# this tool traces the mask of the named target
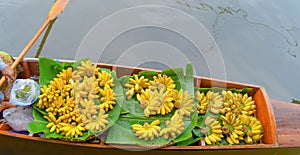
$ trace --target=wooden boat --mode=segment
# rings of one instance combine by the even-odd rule
[[[265,90],[259,86],[227,81],[218,80],[204,77],[194,76],[194,82],[197,87],[209,87],[214,86],[228,88],[235,88],[239,89],[244,88],[252,88],[251,94],[258,104],[257,105],[258,110],[257,115],[258,119],[262,122],[264,129],[263,144],[222,146],[202,146],[198,145],[186,146],[164,146],[144,152],[142,153],[157,154],[177,154],[186,153],[197,154],[201,153],[208,154],[214,154],[218,153],[225,154],[240,154],[244,153],[249,154],[259,153],[268,154],[289,153],[293,154],[300,153],[300,130],[296,130],[300,128],[300,105],[293,104],[275,100],[269,100]],[[108,145],[101,141],[100,143],[77,143],[31,136],[12,132],[6,124],[0,123],[0,148],[1,154],[84,154],[117,153],[137,154],[141,151],[131,151],[134,150],[139,150],[140,146],[116,145]],[[22,62],[25,71],[17,78],[35,78],[39,76],[39,72],[38,59],[31,58],[25,58]],[[135,74],[146,69],[140,68],[135,68],[123,66],[118,66],[98,63],[98,66],[111,69],[116,71],[118,76],[120,77],[124,75]],[[68,62],[68,60],[58,60],[62,62]]]

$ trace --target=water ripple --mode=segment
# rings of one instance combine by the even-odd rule
[[[286,50],[289,55],[293,57],[296,57],[296,51],[299,50],[299,38],[295,37],[298,36],[295,31],[299,31],[300,28],[296,26],[288,27],[290,26],[278,25],[269,25],[268,23],[260,22],[253,20],[250,19],[249,14],[247,10],[241,8],[237,8],[241,2],[237,0],[225,1],[219,2],[215,2],[202,0],[198,0],[198,4],[195,4],[195,1],[185,0],[175,0],[176,3],[182,6],[186,7],[200,11],[209,11],[213,12],[216,16],[216,17],[213,24],[211,25],[213,34],[216,38],[218,33],[218,32],[217,28],[219,24],[219,22],[221,18],[225,18],[227,16],[233,16],[238,17],[243,20],[249,23],[254,29],[257,28],[262,27],[278,35],[284,40],[287,45],[287,49]],[[256,16],[258,15],[251,14],[251,16]]]

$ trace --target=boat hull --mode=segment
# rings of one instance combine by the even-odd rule
[[[81,143],[73,143],[65,142],[57,140],[42,140],[33,138],[23,138],[4,134],[0,132],[0,146],[1,154],[18,155],[56,155],[60,154],[67,155],[82,155],[91,154],[95,155],[99,154],[121,154],[140,155],[141,151],[128,150],[128,148],[117,148],[113,146],[105,147],[99,145],[93,144],[93,145]],[[188,154],[203,155],[213,155],[217,154],[228,155],[248,155],[258,154],[271,155],[278,154],[276,155],[296,154],[300,154],[300,147],[281,147],[259,148],[229,149],[202,149],[198,147],[192,149],[188,147],[174,149],[166,148],[143,151],[142,153],[146,155],[148,154],[165,155],[169,154],[176,155]]]
[[[300,153],[300,132],[295,129],[300,128],[300,105],[293,104],[274,100],[269,100],[265,91],[262,87],[240,83],[218,80],[202,77],[195,77],[194,81],[197,87],[213,87],[235,88],[239,89],[244,88],[252,88],[252,94],[256,100],[259,100],[260,105],[257,105],[261,112],[256,114],[265,125],[264,129],[266,132],[263,139],[264,144],[248,145],[216,146],[200,146],[197,144],[194,146],[172,146],[162,147],[154,149],[150,147],[146,148],[143,146],[109,145],[101,142],[97,144],[66,142],[61,140],[48,139],[20,134],[12,133],[6,129],[0,130],[0,146],[1,154],[71,154],[87,154],[118,153],[135,154],[140,153],[141,150],[149,150],[142,153],[145,154],[167,154],[180,154],[184,153],[195,154],[214,154],[219,153],[223,155],[230,154],[252,154],[256,153],[265,154],[286,154],[291,153],[293,154]],[[39,74],[37,59],[28,59],[23,61],[24,71],[20,76],[20,78],[38,78]],[[135,74],[143,70],[140,68],[132,68],[124,66],[118,66],[103,64],[98,64],[99,66],[111,69],[116,71],[119,77],[124,75]]]

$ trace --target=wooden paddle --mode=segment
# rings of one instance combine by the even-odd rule
[[[25,55],[33,45],[35,42],[43,32],[50,22],[56,18],[63,10],[69,2],[69,0],[56,0],[56,1],[49,12],[46,20],[44,23],[33,38],[32,39],[26,46],[23,50],[18,57],[10,67],[12,68],[10,69],[15,69],[17,65],[18,65]],[[0,81],[0,87],[2,86],[5,81],[5,76],[2,76],[1,80]]]

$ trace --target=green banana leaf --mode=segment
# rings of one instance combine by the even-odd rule
[[[192,97],[194,97],[194,82],[193,71],[193,67],[191,63],[189,63],[188,65],[187,63],[186,70],[186,78],[185,76],[186,84],[186,90],[188,90],[189,94],[191,94]]]
[[[69,68],[67,67],[72,67],[77,68],[81,63],[81,61],[86,61],[89,59],[82,59],[75,62],[69,62],[61,63],[58,61],[48,58],[44,57],[40,57],[39,60],[39,70],[40,72],[39,83],[42,88],[44,85],[48,85],[52,79],[53,80],[56,77],[58,73],[62,71],[64,69]]]
[[[142,71],[138,73],[138,77],[144,76],[146,79],[153,80],[153,76],[157,76],[159,74],[157,72],[151,71]]]
[[[145,145],[165,145],[171,142],[179,142],[184,141],[189,139],[193,136],[192,132],[193,128],[197,125],[198,116],[196,110],[191,117],[185,117],[184,120],[185,124],[185,128],[184,132],[175,138],[164,139],[163,137],[159,137],[152,140],[145,140],[137,138],[131,128],[131,124],[140,124],[142,125],[146,122],[150,124],[153,120],[160,119],[160,128],[165,128],[166,126],[165,124],[167,120],[170,120],[174,113],[176,109],[164,116],[160,115],[151,116],[148,118],[145,116],[143,110],[140,105],[135,96],[130,99],[123,102],[122,112],[123,112],[116,124],[110,128],[105,142],[109,144],[128,144],[132,145],[136,144]],[[162,74],[165,74],[173,79],[177,90],[183,89],[183,91],[187,90],[191,93],[194,98],[194,90],[193,69],[191,64],[187,64],[186,77],[185,77],[181,68],[175,68],[169,69],[162,71]],[[146,77],[151,80],[158,74],[152,71],[143,71],[137,75]],[[128,81],[131,76],[124,76],[118,79],[120,84],[124,86]],[[126,92],[125,88],[122,89]]]
[[[194,125],[192,129],[192,133],[191,131],[192,137],[191,135],[188,139],[181,141],[177,142],[177,145],[180,146],[185,146],[190,145],[196,142],[202,138],[205,138],[200,135],[200,127],[202,124],[203,120],[205,116],[203,115],[199,115],[200,116],[196,117],[198,119],[192,120],[194,121],[196,120],[196,122],[192,123]],[[197,113],[195,114],[198,115]]]
[[[194,112],[192,116],[192,120],[185,121],[185,125],[186,124],[184,132],[179,136],[175,139],[174,138],[174,142],[177,142],[175,143],[179,142],[184,141],[190,138],[191,136],[192,138],[192,132],[193,128],[197,125],[197,114],[198,116],[197,112]]]
[[[174,88],[178,90],[183,89],[185,92],[186,88],[186,83],[184,75],[183,70],[182,68],[169,68],[171,69],[167,69],[162,71],[162,75],[166,74],[167,76],[172,78],[174,81],[175,86],[176,84],[176,88]]]
[[[48,121],[44,118],[43,117],[42,112],[41,114],[38,110],[37,111],[34,107],[32,113],[34,119],[35,120],[27,124],[27,127],[28,131],[32,133],[46,132],[50,129],[45,128],[45,127],[48,123]]]
[[[132,119],[126,118],[120,118],[112,128],[110,129],[106,139],[106,143],[111,144],[126,144],[133,145],[137,144],[144,145],[162,145],[167,144],[171,142],[171,139],[167,139],[167,140],[162,137],[156,138],[153,140],[142,140],[135,136],[136,135],[132,132],[131,127],[132,124],[139,124],[143,125],[146,122],[150,123],[149,124],[154,120],[150,119],[152,120],[145,118],[146,119],[136,118],[130,118]],[[166,120],[160,120],[160,127],[164,129],[165,125]]]
[[[144,112],[143,111],[140,107],[140,103],[137,101],[136,96],[133,96],[132,98],[128,100],[126,99],[124,100],[121,113],[124,114],[129,113],[137,117],[144,116]],[[180,90],[183,85],[185,88],[185,81],[183,71],[181,68],[175,68],[173,69],[168,69],[163,71],[162,74],[166,74],[167,76],[172,78],[176,86],[176,90]],[[140,77],[143,76],[148,79],[151,80],[153,80],[153,76],[157,76],[158,74],[157,72],[149,71],[142,71],[137,74],[139,78]],[[128,83],[129,79],[133,77],[134,76],[124,76],[120,78],[119,77],[118,81],[123,87],[124,95],[126,92],[125,84]]]
[[[42,113],[40,113],[35,107],[33,110],[33,114],[34,120],[31,122],[27,124],[27,128],[29,132],[34,133],[44,133],[46,137],[47,138],[62,139],[66,139],[66,137],[62,135],[55,132],[51,133],[50,134],[50,130],[45,126],[48,124],[48,120],[47,120],[43,117]],[[91,132],[86,132],[88,131],[84,132],[83,131],[83,136],[78,137],[77,139],[72,139],[75,140],[83,141],[89,137],[94,136]]]
[[[190,137],[190,138],[184,141],[181,141],[177,143],[177,146],[188,146],[197,142],[202,138],[198,137]]]
[[[186,124],[185,127],[185,131],[180,135],[174,139],[174,138],[165,139],[163,136],[161,137],[156,138],[152,140],[147,140],[139,139],[132,130],[131,127],[132,124],[139,124],[143,125],[146,121],[149,124],[155,120],[157,119],[155,118],[149,118],[143,117],[145,118],[127,117],[121,117],[111,129],[110,129],[105,142],[109,144],[127,144],[132,145],[136,144],[145,145],[165,145],[171,142],[171,141],[178,142],[183,141],[190,138],[192,136],[192,132],[191,131],[196,124],[197,120],[193,118],[192,122],[191,119],[185,118],[184,123]],[[162,128],[166,128],[166,121],[171,119],[168,117],[163,117],[159,119],[160,121],[160,125],[158,125]]]
[[[53,79],[57,76],[57,72],[58,73],[63,69],[63,65],[57,62],[52,59],[47,58],[43,57],[40,57],[39,60],[39,68],[40,74],[39,83],[42,88],[44,85],[48,85],[52,79]]]

